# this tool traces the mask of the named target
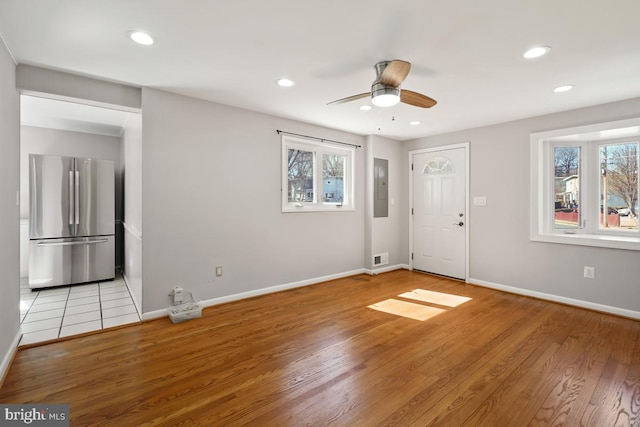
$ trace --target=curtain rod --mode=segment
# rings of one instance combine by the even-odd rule
[[[275,131],[279,134],[285,134],[295,136],[312,139],[317,140],[321,142],[328,142],[340,144],[345,145],[352,146],[356,148],[361,148],[361,145],[332,140],[311,136],[284,131],[278,129]]]

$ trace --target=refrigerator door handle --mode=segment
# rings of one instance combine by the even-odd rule
[[[80,223],[79,219],[80,219],[80,199],[79,195],[80,191],[79,189],[80,185],[80,173],[76,169],[75,174],[75,219],[76,229],[74,234],[77,234],[77,227]]]
[[[55,242],[38,242],[37,247],[53,246],[62,246],[85,245],[92,244],[107,243],[109,239],[97,239],[99,240],[81,241],[77,241]]]
[[[74,184],[73,171],[69,171],[69,225],[74,225],[74,203],[73,199],[74,191]]]

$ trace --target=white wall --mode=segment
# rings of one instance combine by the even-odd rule
[[[370,248],[365,256],[365,267],[372,270],[372,257],[377,254],[389,252],[389,265],[380,267],[380,270],[401,266],[409,265],[408,252],[408,236],[406,232],[408,220],[408,201],[406,189],[408,173],[406,167],[406,153],[401,142],[374,135],[366,138],[367,159],[367,193],[368,197],[367,210],[367,225],[369,244]],[[373,218],[373,166],[374,158],[388,159],[388,189],[389,205],[388,217]]]
[[[142,120],[140,114],[131,114],[122,138],[122,162],[124,166],[124,254],[123,273],[139,312],[142,308],[142,175]]]
[[[0,382],[4,376],[16,347],[19,336],[19,206],[18,202],[19,180],[19,150],[20,146],[19,131],[19,96],[15,86],[15,65],[1,38],[0,41],[0,169],[1,173],[0,186],[0,336]]]
[[[526,293],[537,293],[627,310],[640,312],[639,283],[640,272],[639,253],[635,251],[533,242],[529,241],[529,133],[637,117],[640,111],[640,98],[624,101],[436,136],[404,142],[404,151],[470,141],[470,196],[487,196],[487,206],[471,206],[469,219],[470,243],[470,281],[492,286],[507,287]],[[596,280],[583,278],[583,265],[596,267]]]
[[[356,150],[355,211],[291,213],[281,214],[281,140],[276,129],[363,145],[363,137],[151,89],[143,88],[142,218],[144,225],[143,267],[143,313],[166,308],[169,302],[168,293],[178,283],[201,299],[210,299],[362,269],[364,264],[364,154],[362,149]],[[215,266],[223,266],[223,277],[214,278]]]

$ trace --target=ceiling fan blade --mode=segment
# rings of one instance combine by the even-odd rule
[[[371,92],[367,92],[360,94],[351,96],[333,101],[327,104],[328,105],[340,104],[360,99],[364,98],[369,97],[371,96]]]
[[[418,107],[424,108],[428,108],[432,107],[437,104],[437,101],[425,95],[415,92],[408,90],[402,89],[400,96],[401,102],[412,105]]]
[[[379,81],[382,84],[394,87],[398,87],[406,78],[412,65],[408,62],[400,60],[392,60],[386,67],[380,76]]]

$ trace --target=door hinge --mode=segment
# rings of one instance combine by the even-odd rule
[[[414,165],[412,162],[411,168],[412,172],[414,169]]]
[[[411,253],[411,258],[413,261],[414,257],[414,253]]]
[[[411,211],[411,215],[414,215],[414,210],[412,207]]]

